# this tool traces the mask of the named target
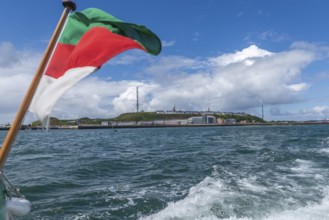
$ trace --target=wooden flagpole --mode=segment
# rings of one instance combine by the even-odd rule
[[[63,28],[66,20],[70,11],[73,11],[77,8],[74,2],[67,0],[62,0],[63,6],[64,6],[64,10],[51,39],[45,52],[43,56],[40,64],[37,70],[28,90],[22,102],[14,120],[11,126],[0,150],[0,170],[2,170],[7,159],[13,143],[21,126],[26,113],[27,112],[41,78],[44,72],[52,53],[53,49],[54,49]]]

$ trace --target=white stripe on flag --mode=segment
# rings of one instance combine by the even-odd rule
[[[57,79],[44,75],[41,80],[36,93],[30,106],[29,110],[34,113],[38,120],[41,121],[44,126],[48,126],[49,116],[54,106],[61,96],[66,92],[78,82],[90,74],[96,71],[98,69],[95,67],[88,66],[86,67],[81,67],[68,70],[63,76]]]

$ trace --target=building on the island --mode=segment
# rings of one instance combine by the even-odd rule
[[[207,124],[216,124],[217,122],[216,117],[211,115],[204,115],[203,118],[204,123]]]
[[[237,122],[235,118],[231,118],[229,119],[225,119],[225,124],[236,124],[236,122]]]
[[[139,121],[138,120],[137,125],[142,126],[149,126],[154,125],[154,122],[152,121]]]
[[[202,124],[202,116],[194,116],[196,117],[192,117],[188,118],[187,123],[190,124]]]
[[[217,122],[216,117],[211,115],[204,115],[202,116],[197,116],[188,118],[187,123],[188,124],[216,124]]]
[[[178,120],[179,125],[187,125],[187,119],[181,119],[183,120]]]
[[[156,110],[155,113],[158,114],[188,114],[203,115],[201,114],[212,115],[217,114],[217,115],[234,114],[236,113],[230,112],[226,112],[226,113],[219,111],[210,111],[208,108],[208,111],[190,111],[192,110],[186,111],[180,111],[182,110],[177,111],[174,107],[172,110],[166,110],[168,111],[162,110]],[[243,115],[245,113],[238,113],[239,115]]]
[[[225,124],[225,120],[221,118],[217,118],[217,124]]]
[[[108,126],[109,124],[109,122],[107,121],[101,121],[101,126]]]
[[[115,125],[120,126],[135,126],[136,124],[136,122],[134,121],[129,121],[127,122],[117,122],[117,124]]]
[[[187,124],[187,120],[181,120],[179,119],[175,120],[177,119],[174,119],[170,120],[166,120],[165,119],[164,124],[169,125],[180,125]]]
[[[165,124],[165,120],[156,120],[152,122],[156,125],[161,125]]]

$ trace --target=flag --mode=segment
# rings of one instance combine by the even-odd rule
[[[40,82],[36,93],[30,106],[30,111],[35,113],[36,116],[45,126],[48,122],[49,116],[55,104],[62,95],[79,81],[94,72],[110,59],[120,53],[130,49],[140,49],[154,55],[160,54],[161,48],[161,42],[157,36],[151,31],[143,26],[125,22],[120,20],[109,14],[99,9],[94,8],[90,8],[79,12],[75,12],[70,15],[65,26],[43,76]]]

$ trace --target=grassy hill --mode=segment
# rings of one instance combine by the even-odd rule
[[[193,116],[197,116],[196,115],[188,114],[158,114],[154,112],[141,112],[137,113],[125,113],[113,119],[115,121],[148,121],[163,120],[182,119],[186,119]]]
[[[183,119],[187,119],[194,116],[200,116],[201,114],[200,115],[190,114],[158,114],[154,112],[142,112],[138,113],[125,113],[111,120],[116,121],[149,121],[162,120]],[[226,114],[222,115],[214,114],[215,117],[224,119],[235,118],[238,122],[242,121],[253,122],[265,122],[265,121],[258,117],[250,115],[244,115],[242,116],[234,114]]]

